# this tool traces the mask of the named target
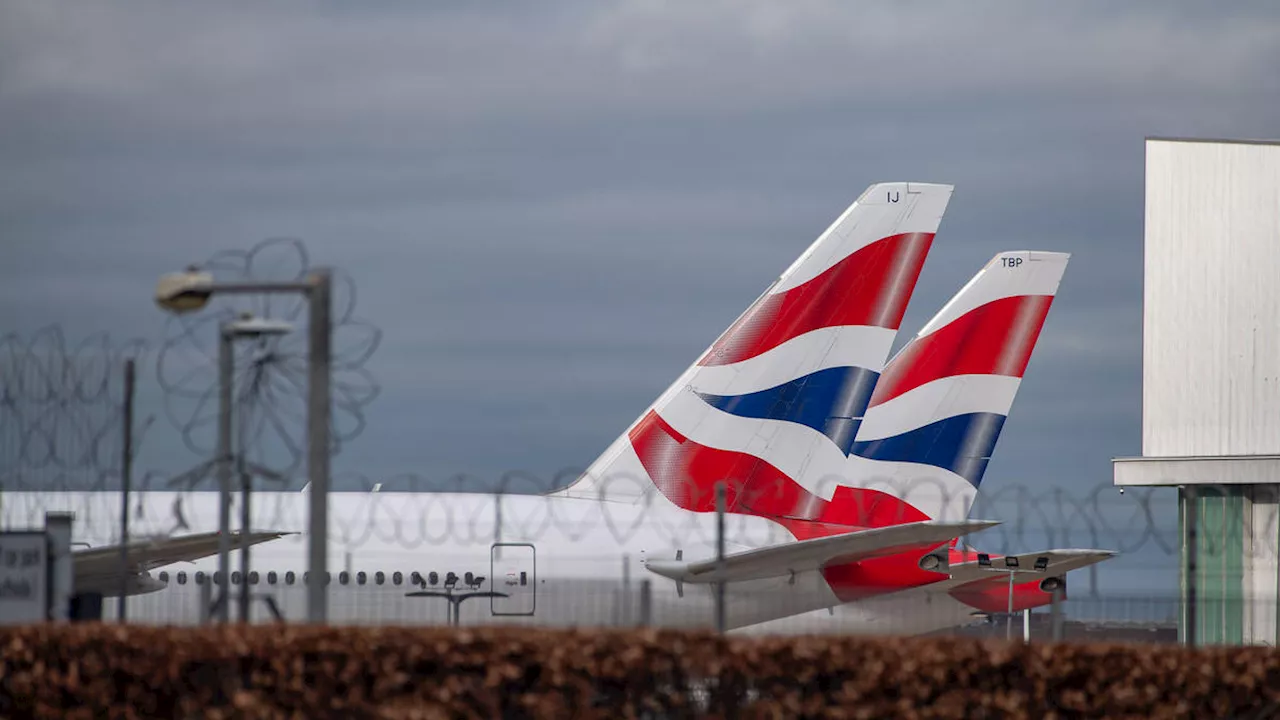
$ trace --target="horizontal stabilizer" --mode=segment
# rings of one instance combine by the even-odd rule
[[[1107,560],[1117,555],[1114,551],[1091,549],[1057,549],[992,558],[990,567],[983,567],[976,559],[962,563],[954,563],[944,570],[952,576],[949,585],[963,585],[975,582],[988,581],[1008,582],[1008,575],[1013,574],[1015,583],[1032,581],[1036,579],[1057,576]],[[1017,562],[1017,569],[1011,572],[1005,557],[1015,558]],[[1037,571],[1035,564],[1041,557],[1047,561],[1046,567]]]
[[[923,545],[946,543],[955,538],[1000,524],[995,521],[968,520],[959,522],[924,521],[856,531],[837,535],[753,549],[724,556],[724,572],[718,572],[716,558],[687,562],[676,560],[647,560],[646,567],[652,572],[679,582],[700,583],[735,582],[781,576],[822,568],[828,565],[849,563],[892,554]]]

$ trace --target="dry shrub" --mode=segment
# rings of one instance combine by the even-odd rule
[[[1280,716],[1280,652],[1262,648],[1193,649],[1151,645],[1010,644],[980,640],[828,637],[788,638],[721,638],[713,634],[666,631],[316,627],[306,625],[187,628],[77,624],[0,630],[0,717],[222,718],[297,717],[389,718],[676,717],[984,718],[1125,717],[1252,718]]]

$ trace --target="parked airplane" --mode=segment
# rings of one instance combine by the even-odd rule
[[[886,359],[953,188],[943,184],[885,183],[872,186],[569,487],[544,495],[334,493],[329,534],[347,550],[341,573],[317,580],[331,584],[331,617],[369,614],[358,590],[421,605],[423,597],[478,595],[489,602],[464,606],[484,620],[589,625],[616,621],[616,603],[585,600],[602,588],[612,599],[621,576],[651,579],[644,615],[656,625],[689,627],[713,623],[715,584],[725,582],[726,624],[735,629],[841,605],[865,616],[872,602],[893,596],[898,610],[942,590],[966,614],[991,604],[987,577],[957,546],[957,538],[995,524],[966,516],[1068,259],[1057,253],[1003,253],[995,257],[886,368]],[[268,569],[230,578],[282,595],[306,582],[304,545],[285,538],[256,548],[254,567]],[[1033,580],[1015,579],[1018,609],[1042,603],[1068,570],[1106,558],[1097,551],[1049,551]],[[157,540],[131,554],[144,577],[139,592],[159,585],[186,586],[187,570],[149,574],[174,562],[168,547],[176,540]],[[305,493],[255,493],[255,507],[274,527],[305,528]],[[148,493],[143,502],[162,508],[179,499],[191,527],[212,528],[217,518],[216,493]],[[716,483],[725,483],[726,558],[715,563]],[[216,565],[214,535],[204,558],[193,559],[192,585],[204,585]],[[877,626],[887,632],[919,632],[919,620],[906,616]],[[78,498],[87,516],[106,511],[114,497]],[[56,502],[47,493],[39,498],[46,509]],[[114,548],[96,548],[104,560]]]

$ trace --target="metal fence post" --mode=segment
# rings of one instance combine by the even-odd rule
[[[621,600],[621,620],[620,624],[624,627],[629,627],[632,625],[631,600],[630,565],[630,558],[629,554],[623,553],[623,570]]]
[[[133,448],[134,399],[136,371],[134,359],[130,358],[125,361],[124,370],[123,426],[121,481],[121,536],[120,557],[121,569],[120,574],[121,594],[117,604],[118,618],[119,623],[126,623],[129,582],[132,575],[129,566],[129,506],[132,476]]]
[[[332,304],[330,271],[319,267],[312,274],[307,295],[309,302],[309,366],[307,416],[307,458],[310,491],[308,567],[311,574],[317,581],[308,586],[308,620],[312,623],[324,623],[327,619],[327,588],[321,580],[327,573],[328,502],[330,487],[330,447],[331,317]]]
[[[502,503],[504,487],[500,486],[494,494],[495,503],[494,508],[495,513],[494,520],[494,543],[491,549],[494,560],[501,560],[502,554]]]
[[[74,582],[74,568],[71,550],[73,521],[74,515],[69,512],[46,511],[45,516],[45,529],[49,542],[51,562],[51,570],[49,604],[49,619],[53,621],[64,621],[70,619],[71,600],[75,593]]]
[[[716,521],[717,573],[722,577],[725,570],[724,558],[725,554],[725,533],[726,491],[725,483],[722,481],[716,484]],[[719,579],[716,584],[715,610],[716,614],[716,631],[722,634],[726,631],[725,584],[724,579]]]
[[[1005,641],[1011,641],[1012,637],[1012,619],[1014,612],[1013,608],[1014,602],[1014,584],[1015,572],[1008,572],[1009,579],[1008,600],[1008,604],[1006,616],[1006,626]]]
[[[650,627],[652,620],[652,587],[650,579],[646,578],[640,582],[640,625],[643,627]]]
[[[252,476],[247,466],[246,454],[248,450],[246,413],[242,406],[235,426],[238,439],[235,451],[236,465],[236,472],[239,476],[241,488],[241,498],[240,517],[241,534],[239,546],[239,562],[241,570],[241,580],[238,602],[240,623],[249,623],[251,601],[249,575],[251,570],[250,547]]]
[[[209,624],[213,619],[213,600],[212,581],[198,584],[199,620],[201,625]]]
[[[220,576],[223,580],[221,593],[225,595],[229,592],[226,584],[230,575],[231,479],[232,390],[234,372],[232,338],[224,324],[219,329],[218,362],[219,392],[216,463],[215,467],[218,487],[219,505],[218,568],[211,582]],[[214,614],[217,620],[224,623],[229,620],[229,602],[222,602]]]
[[[241,482],[241,526],[240,551],[241,581],[239,599],[239,618],[242,623],[248,623],[250,618],[250,608],[251,602],[249,576],[251,569],[250,550],[252,477],[244,465],[244,455],[246,449],[241,430],[242,440],[239,447],[238,463]],[[242,427],[246,424],[241,422]]]
[[[1063,620],[1061,603],[1062,599],[1062,590],[1059,586],[1052,591],[1051,610],[1051,639],[1056,642],[1063,640]]]

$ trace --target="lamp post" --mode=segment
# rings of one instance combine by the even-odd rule
[[[237,320],[221,325],[219,348],[220,382],[227,382],[220,389],[220,396],[229,400],[233,390],[231,386],[233,371],[234,342],[238,339],[260,339],[282,336],[291,332],[292,326],[288,323],[253,317],[250,313],[244,313]],[[239,444],[235,451],[236,467],[241,483],[241,516],[240,565],[242,577],[239,596],[239,615],[241,622],[248,623],[251,597],[249,584],[251,515],[250,497],[253,471],[261,472],[264,468],[249,468],[246,459],[246,424],[242,412],[239,422]],[[224,583],[228,582],[229,559],[228,555],[231,493],[228,462],[220,465],[219,473],[221,501],[220,510],[219,563]],[[229,404],[220,406],[220,437],[222,428],[231,426],[231,409]],[[225,623],[227,619],[229,602],[223,602],[220,608],[220,617]],[[229,459],[231,449],[227,446],[225,457]]]
[[[1015,556],[1005,556],[1003,567],[993,565],[989,554],[978,553],[978,565],[982,568],[989,571],[1007,573],[1009,578],[1008,587],[1008,602],[1006,620],[1006,640],[1012,640],[1012,622],[1014,598],[1014,582],[1017,572],[1029,572],[1020,566],[1019,558]],[[1046,556],[1038,556],[1030,572],[1042,573],[1046,571],[1050,559]]]
[[[214,294],[300,294],[307,299],[309,307],[307,462],[310,493],[308,570],[314,578],[324,578],[327,571],[327,549],[330,435],[330,408],[332,277],[328,268],[317,268],[301,281],[270,282],[262,281],[236,282],[217,282],[210,273],[191,268],[184,272],[162,275],[156,286],[155,301],[164,310],[178,314],[200,311]],[[308,583],[308,621],[322,624],[327,618],[327,590],[322,582]],[[229,468],[226,455],[220,455],[219,486],[229,493]],[[220,569],[226,571],[222,565],[223,547],[229,548],[229,538],[224,531],[220,546]],[[222,443],[222,429],[220,425],[220,452],[228,447]]]
[[[266,468],[248,462],[244,456],[243,431],[238,453],[232,449],[234,364],[234,340],[242,338],[257,338],[282,335],[290,331],[292,327],[282,322],[257,319],[245,312],[237,320],[219,325],[218,338],[218,410],[217,447],[214,458],[170,480],[170,485],[192,485],[213,469],[218,485],[219,507],[218,570],[215,576],[224,587],[213,618],[224,623],[229,620],[231,531],[230,510],[232,494],[232,462],[242,481],[242,519],[241,562],[243,574],[249,573],[248,538],[250,518],[248,487],[250,472],[279,481],[285,479]],[[242,583],[241,600],[241,619],[248,620],[249,589],[246,583]]]

